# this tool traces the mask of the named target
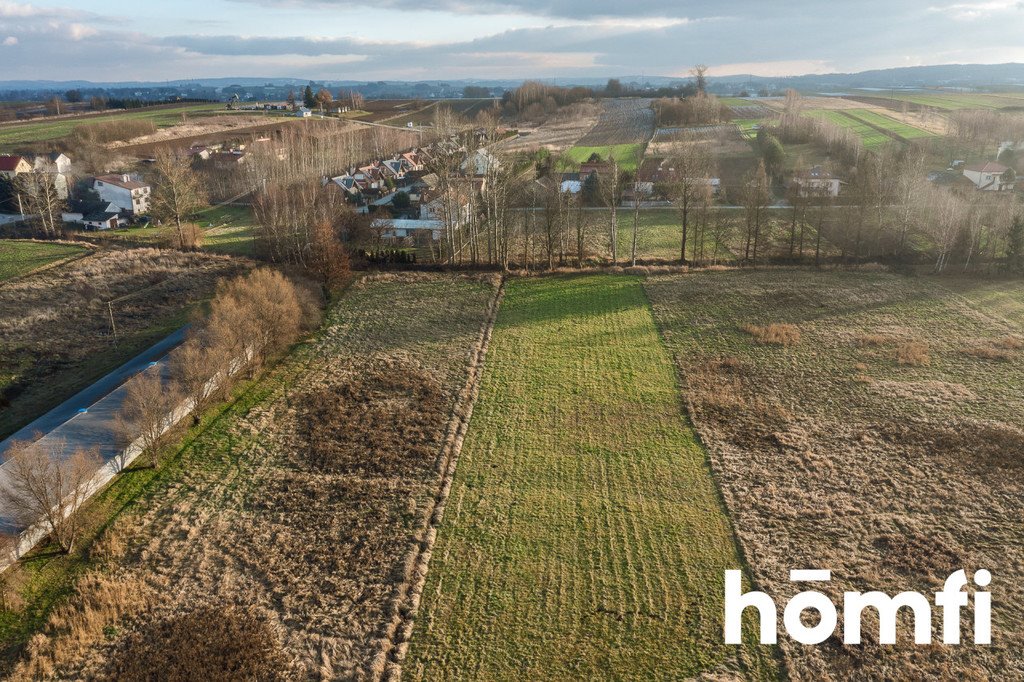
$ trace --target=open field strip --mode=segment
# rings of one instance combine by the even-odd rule
[[[73,117],[50,120],[0,125],[0,149],[13,145],[49,141],[65,137],[77,126],[123,120],[151,120],[159,127],[168,127],[180,122],[184,115],[207,114],[224,109],[224,105],[219,103],[198,103],[166,108],[155,108],[121,111],[103,115],[83,117]]]
[[[854,109],[846,111],[847,115],[851,115],[858,119],[876,127],[887,130],[907,140],[934,137],[933,133],[899,121],[890,117],[868,109]]]
[[[69,244],[46,242],[41,242],[0,239],[0,283],[6,280],[29,273],[42,267],[73,257],[80,255],[86,251],[82,247]]]
[[[703,451],[683,414],[674,367],[659,339],[644,293],[637,278],[609,275],[510,280],[495,325],[480,390],[434,551],[404,673],[407,679],[555,680],[576,679],[679,679],[705,673],[771,680],[777,673],[771,649],[757,646],[727,647],[721,645],[723,570],[741,566]]]
[[[804,587],[788,582],[790,568],[830,568],[833,582],[815,586],[839,604],[844,590],[935,593],[953,570],[987,568],[993,573],[993,646],[914,646],[909,640],[911,617],[902,612],[897,629],[903,634],[896,646],[877,646],[877,619],[864,619],[865,646],[843,646],[834,639],[816,648],[781,639],[792,679],[949,679],[1024,679],[1024,606],[1017,598],[1024,586],[1024,486],[1020,474],[1024,448],[1024,283],[990,281],[959,282],[954,294],[945,279],[903,278],[885,272],[774,270],[654,276],[644,281],[662,334],[679,367],[689,411],[708,450],[734,524],[758,584],[782,604]],[[761,335],[769,325],[784,325],[786,345],[766,342]]]
[[[77,573],[98,567],[121,582],[161,593],[160,607],[129,603],[109,629],[114,635],[64,649],[54,664],[61,678],[112,677],[117,666],[127,664],[133,635],[147,636],[154,624],[204,606],[230,604],[279,624],[280,641],[288,666],[279,679],[372,678],[402,589],[409,581],[408,552],[419,544],[435,498],[449,422],[466,408],[460,402],[467,379],[469,362],[494,299],[497,281],[491,276],[414,275],[370,277],[354,285],[330,310],[324,328],[246,390],[240,399],[189,439],[155,476],[130,471],[96,499],[99,528],[113,524],[103,539],[123,549],[113,555],[95,550],[88,541],[72,558],[39,551],[27,595],[40,604],[26,612],[37,628],[55,603],[54,586],[69,593],[68,568]],[[9,622],[0,631],[9,656],[32,630],[25,622]],[[63,602],[72,609],[84,606],[73,593]]]
[[[808,110],[805,115],[817,118],[824,119],[839,126],[850,130],[859,136],[865,148],[872,149],[889,143],[893,141],[891,137],[873,128],[868,124],[845,115],[841,110]]]

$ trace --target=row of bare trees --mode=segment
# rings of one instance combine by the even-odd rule
[[[188,412],[197,423],[210,404],[229,398],[234,379],[246,373],[250,376],[293,343],[304,332],[319,324],[321,304],[317,289],[266,267],[220,284],[206,317],[194,322],[186,341],[172,353],[165,372],[155,365],[128,381],[115,428],[121,449],[135,444],[149,466],[158,467],[161,451],[179,435],[176,427]],[[47,437],[33,442],[20,442],[10,445],[3,468],[0,500],[9,514],[24,528],[43,527],[62,552],[72,552],[82,531],[81,509],[102,461],[96,448],[76,447],[70,451],[66,444]],[[14,550],[13,538],[7,549]]]

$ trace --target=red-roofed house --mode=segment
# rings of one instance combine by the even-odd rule
[[[994,162],[983,163],[964,166],[963,175],[972,181],[979,191],[1012,191],[1015,185],[1016,175],[1013,170],[1001,164]]]
[[[32,172],[32,166],[27,160],[20,156],[0,155],[0,176],[11,179],[22,173]]]

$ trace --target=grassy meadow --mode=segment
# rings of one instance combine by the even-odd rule
[[[683,413],[674,367],[660,340],[642,287],[635,277],[597,276],[511,280],[494,329],[481,386],[436,544],[404,674],[410,679],[562,680],[567,679],[679,679],[707,673],[743,674],[752,679],[773,679],[777,672],[771,649],[756,646],[728,647],[721,645],[723,570],[742,566],[702,448]]]
[[[68,258],[80,255],[85,252],[84,248],[70,244],[27,241],[5,239],[0,241],[0,283],[9,279],[27,274],[40,268]]]

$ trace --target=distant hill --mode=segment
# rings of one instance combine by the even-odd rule
[[[956,64],[891,68],[852,73],[815,74],[787,77],[768,77],[749,75],[736,75],[711,78],[713,89],[762,88],[779,89],[792,87],[804,90],[831,91],[855,88],[894,88],[939,87],[974,89],[1007,89],[1024,88],[1024,64],[1017,63],[999,64]],[[312,81],[300,78],[274,78],[224,77],[152,82],[109,82],[29,80],[0,81],[0,92],[61,92],[71,89],[89,90],[94,89],[139,90],[200,88],[215,90],[230,88],[290,87],[303,87]],[[522,80],[496,79],[474,79],[469,80],[389,81],[316,80],[311,82],[331,88],[357,88],[374,92],[386,92],[401,96],[429,96],[431,92],[451,94],[470,84],[498,89],[515,88]],[[677,85],[689,79],[658,76],[616,76],[625,84],[656,87]],[[603,77],[569,77],[543,80],[563,85],[603,86],[608,79]]]

